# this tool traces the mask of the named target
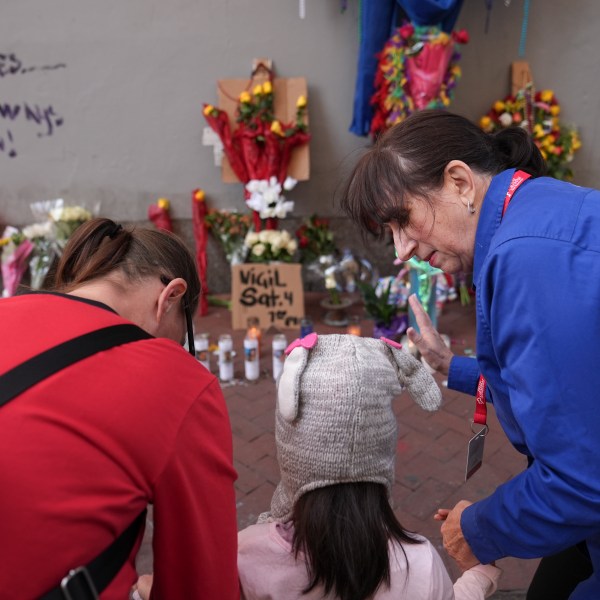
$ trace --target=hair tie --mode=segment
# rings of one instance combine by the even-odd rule
[[[123,228],[121,224],[114,224],[114,226],[113,226],[108,234],[109,239],[114,239],[119,233]]]

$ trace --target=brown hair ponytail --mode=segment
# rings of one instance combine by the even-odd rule
[[[131,281],[153,276],[166,276],[170,279],[181,277],[189,285],[184,298],[193,314],[196,310],[200,293],[200,283],[194,259],[181,239],[173,234],[163,231],[142,228],[136,229],[127,229],[106,218],[95,218],[81,225],[69,239],[58,265],[55,280],[55,287],[58,291],[67,292],[86,282],[103,277],[114,271],[119,270]]]

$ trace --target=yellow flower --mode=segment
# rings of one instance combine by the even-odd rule
[[[281,125],[279,121],[278,120],[274,120],[271,124],[270,130],[275,134],[283,137],[283,133]]]
[[[483,116],[480,120],[479,124],[481,128],[485,131],[487,131],[490,127],[492,123],[491,119],[487,116]]]
[[[533,133],[536,138],[542,138],[545,134],[542,126],[538,123],[539,124],[535,124],[533,129]]]
[[[505,108],[505,103],[502,101],[499,100],[494,103],[493,108],[496,112],[500,113],[504,112]]]
[[[458,65],[454,65],[451,69],[451,73],[454,77],[459,78],[462,76],[462,71],[460,66]]]
[[[554,105],[550,107],[550,113],[554,116],[556,116],[560,114],[560,110],[561,110],[559,105]]]
[[[246,104],[250,103],[252,99],[250,94],[246,91],[243,91],[240,95],[238,100],[242,103]]]
[[[581,142],[576,134],[574,134],[573,137],[572,144],[571,146],[574,151],[579,149],[581,146]]]
[[[271,94],[273,91],[272,83],[271,82],[267,80],[262,85],[262,89],[264,94]]]
[[[0,247],[4,246],[10,243],[10,238],[0,238]]]
[[[168,210],[170,205],[169,200],[165,198],[159,198],[157,202],[158,207],[162,209]]]
[[[194,196],[194,200],[200,202],[204,201],[205,195],[204,191],[200,189],[198,189],[197,191],[196,189]]]
[[[551,102],[554,96],[554,92],[551,90],[544,90],[543,92],[542,90],[540,97],[543,102],[547,103]]]
[[[302,96],[299,96],[296,103],[296,107],[298,108],[302,108],[306,107],[307,103],[307,100],[305,96],[304,95],[300,95]]]
[[[210,105],[206,105],[203,111],[203,115],[208,116],[215,110],[214,106]]]
[[[253,93],[255,96],[259,96],[263,94],[263,87],[260,83],[253,88]]]
[[[540,151],[544,159],[545,160],[546,160],[548,156],[547,152],[543,149],[540,149]]]

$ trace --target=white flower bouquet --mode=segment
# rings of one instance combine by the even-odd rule
[[[249,232],[246,236],[244,243],[249,251],[247,259],[250,262],[257,262],[264,263],[272,261],[292,262],[297,248],[297,243],[287,230],[264,230],[259,232]]]

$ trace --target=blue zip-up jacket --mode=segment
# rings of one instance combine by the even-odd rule
[[[462,532],[477,558],[484,564],[505,556],[528,558],[548,556],[586,539],[595,570],[594,576],[579,585],[572,599],[600,600],[600,192],[547,178],[529,179],[516,191],[502,219],[502,206],[514,169],[494,176],[483,203],[476,236],[473,279],[476,290],[477,360],[454,356],[450,367],[449,387],[474,395],[480,371],[488,382],[488,401],[492,403],[504,431],[517,450],[534,459],[532,466],[495,490],[491,496],[468,507],[461,516]]]

